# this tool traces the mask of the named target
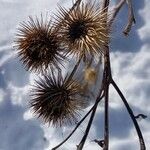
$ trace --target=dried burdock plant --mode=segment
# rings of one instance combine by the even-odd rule
[[[61,7],[60,6],[59,13],[56,19],[56,24],[60,25],[62,23],[61,29],[59,31],[60,36],[63,38],[62,42],[65,47],[66,45],[67,52],[65,53],[69,54],[73,54],[80,58],[81,54],[85,60],[88,56],[92,57],[91,56],[99,55],[103,53],[103,47],[107,45],[108,45],[109,39],[109,30],[107,27],[106,16],[107,16],[105,11],[97,9],[95,5],[90,3],[82,3],[76,7],[71,11],[65,9]]]
[[[43,17],[41,15],[41,19],[37,19],[37,17],[34,21],[30,16],[30,20],[27,22],[22,23],[18,30],[17,38],[16,42],[16,46],[18,50],[18,53],[21,59],[21,60],[25,66],[26,69],[28,70],[41,72],[45,71],[48,67],[53,69],[55,68],[59,68],[59,63],[60,65],[62,61],[65,58],[63,54],[62,55],[63,49],[61,45],[60,47],[60,39],[57,34],[58,33],[54,32],[54,28],[52,25],[51,21],[43,21]]]
[[[76,0],[71,9],[67,10],[61,7],[59,8],[59,12],[54,18],[56,19],[54,24],[47,22],[36,20],[35,22],[31,17],[29,23],[23,23],[22,27],[18,30],[20,31],[16,42],[19,55],[28,70],[42,71],[43,72],[50,66],[51,70],[51,74],[41,74],[44,76],[37,81],[32,91],[31,106],[36,114],[43,119],[45,123],[49,123],[57,127],[61,127],[69,123],[76,123],[75,127],[63,141],[51,150],[55,150],[62,146],[65,142],[69,140],[74,133],[87,117],[89,116],[89,120],[82,138],[77,146],[77,150],[82,150],[84,146],[95,116],[98,105],[101,100],[104,100],[104,138],[100,140],[92,139],[104,150],[109,150],[109,88],[111,84],[117,92],[124,104],[132,120],[138,135],[140,146],[140,150],[146,150],[146,148],[142,133],[138,124],[137,119],[129,105],[126,99],[113,79],[111,71],[110,53],[109,42],[111,42],[110,35],[110,29],[117,15],[122,7],[126,3],[128,6],[128,22],[123,32],[128,35],[134,22],[135,22],[134,13],[131,0],[120,0],[118,4],[114,7],[114,11],[109,11],[110,1],[108,0],[102,0],[102,8],[95,7],[95,3],[81,3],[81,0]],[[70,74],[65,77],[62,77],[60,65],[62,60],[64,61],[66,57],[70,55],[72,53],[77,61]],[[95,86],[96,91],[93,97],[95,101],[91,108],[79,122],[77,122],[81,111],[88,105],[89,101],[86,101],[86,96],[90,93],[93,86]],[[81,72],[77,74],[78,67],[84,64],[88,64]],[[100,75],[99,66],[103,65],[103,75]],[[91,64],[98,58],[99,58],[96,66],[94,68]],[[81,73],[80,79],[74,81],[75,75],[77,76]],[[100,76],[102,77],[102,81],[96,83]],[[102,59],[102,64],[101,63],[101,57]]]
[[[46,75],[38,81],[36,81],[36,83],[35,87],[32,91],[32,95],[31,106],[36,114],[43,119],[45,123],[50,123],[54,125],[55,126],[59,126],[59,127],[63,125],[76,123],[79,116],[80,116],[80,112],[84,107],[85,103],[83,97],[82,99],[80,85],[74,80],[69,80],[68,82],[68,77],[63,78],[61,73],[59,72],[57,76],[52,73],[47,75]]]

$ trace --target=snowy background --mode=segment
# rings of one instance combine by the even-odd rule
[[[29,72],[25,71],[22,64],[16,56],[13,46],[14,37],[16,33],[16,29],[21,21],[28,20],[28,16],[38,16],[42,13],[47,14],[45,13],[51,14],[56,11],[57,3],[64,6],[71,4],[71,0],[67,3],[62,0],[0,0],[0,77],[0,150],[48,150],[59,143],[67,134],[71,128],[67,127],[55,129],[51,126],[45,125],[38,119],[33,116],[29,109],[29,104],[28,106],[30,83],[31,85],[36,77],[36,74],[30,74]],[[111,50],[111,56],[113,77],[125,95],[135,114],[142,113],[148,115],[147,119],[139,121],[139,124],[143,133],[146,144],[148,150],[150,149],[150,80],[150,20],[149,22],[150,15],[149,11],[150,7],[150,0],[133,0],[135,15],[137,23],[132,30],[129,37],[123,37],[122,30],[126,24],[127,12],[125,6],[117,18],[117,21],[113,28]],[[109,96],[111,97],[110,104],[110,134],[111,138],[110,143],[110,150],[139,150],[138,139],[135,130],[124,106],[115,92],[112,88]],[[96,116],[86,145],[84,149],[87,150],[96,150],[100,148],[97,145],[90,141],[96,138],[102,138],[103,134],[103,109],[101,106]],[[82,137],[84,124],[77,130],[77,134],[60,150],[73,150],[79,142],[79,138]]]

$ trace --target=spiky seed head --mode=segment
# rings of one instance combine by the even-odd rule
[[[87,56],[95,56],[95,55],[103,53],[103,46],[107,45],[109,41],[109,33],[107,23],[107,16],[105,11],[101,11],[94,6],[89,3],[86,4],[82,3],[81,5],[75,8],[71,11],[69,11],[61,7],[60,8],[59,14],[57,15],[57,19],[56,24],[60,25],[61,23],[62,25],[60,32],[60,35],[62,35],[64,45],[67,45],[67,49],[68,49],[67,53],[72,54],[79,56],[83,55],[84,58],[87,58]]]
[[[32,92],[31,106],[36,114],[41,118],[43,119],[45,123],[50,123],[55,126],[61,126],[63,125],[75,123],[80,115],[79,111],[83,109],[85,105],[85,103],[82,98],[80,94],[80,85],[76,82],[72,80],[68,81],[67,78],[63,78],[61,74],[59,73],[57,77],[53,75],[55,74],[44,76],[44,78],[36,82],[36,86]]]
[[[57,34],[57,33],[54,32],[54,28],[51,23],[51,21],[43,21],[43,18],[34,20],[30,16],[30,20],[26,23],[27,22],[22,23],[18,30],[18,32],[16,42],[16,46],[20,57],[27,70],[36,71],[44,71],[49,67],[55,68],[59,68],[59,65],[64,58],[64,56],[62,54],[63,49],[60,45],[60,40]]]

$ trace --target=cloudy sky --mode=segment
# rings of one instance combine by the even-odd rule
[[[22,64],[16,56],[15,50],[13,47],[13,43],[16,30],[20,22],[28,20],[28,16],[37,16],[41,14],[41,12],[45,14],[51,14],[56,11],[56,8],[58,1],[60,5],[66,6],[71,4],[71,0],[67,2],[64,0],[0,0],[0,80],[0,150],[49,150],[63,139],[69,132],[71,128],[67,127],[55,129],[53,127],[45,125],[39,120],[33,116],[29,109],[29,104],[28,106],[30,83],[31,85],[36,77],[36,74],[30,74],[29,72],[25,71]],[[126,23],[127,14],[126,7],[124,7],[117,19],[116,23],[114,25],[112,30],[111,57],[113,77],[125,95],[135,114],[142,113],[146,114],[148,118],[139,122],[146,143],[147,149],[150,149],[150,102],[150,43],[150,20],[149,22],[150,15],[149,11],[150,7],[150,0],[133,0],[135,15],[137,24],[132,29],[129,37],[124,37],[122,31]],[[139,146],[138,139],[135,130],[126,110],[120,99],[111,86],[110,97],[110,144],[110,150],[138,150]],[[90,140],[103,137],[103,107],[100,107],[95,118],[87,143],[85,146],[85,150],[96,150],[100,148]],[[73,150],[79,142],[79,138],[83,136],[84,123],[72,138],[61,150]]]

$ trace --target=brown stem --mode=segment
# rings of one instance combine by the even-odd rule
[[[88,135],[93,121],[95,114],[98,104],[103,97],[102,95],[101,97],[101,95],[103,91],[103,85],[98,96],[94,105],[94,108],[93,108],[91,116],[87,126],[86,130],[82,139],[77,147],[77,150],[82,150]]]
[[[135,117],[133,112],[128,103],[124,96],[117,85],[114,81],[115,80],[111,80],[111,83],[114,87],[118,93],[122,100],[127,109],[128,112],[133,122],[137,132],[139,138],[140,146],[140,150],[146,150],[145,143],[143,138],[142,133],[138,124]]]
[[[97,104],[93,110],[89,121],[84,135],[80,143],[77,147],[77,150],[82,150],[88,135],[93,121],[95,114],[98,104]]]
[[[126,0],[126,2],[128,6],[128,22],[123,32],[125,36],[126,34],[126,37],[129,33],[132,27],[132,24],[136,22],[135,19],[133,11],[132,3],[131,0]]]
[[[108,12],[109,0],[104,0],[102,5],[102,9],[105,14],[106,12],[105,16],[106,14],[105,20],[106,24],[108,20],[107,14],[108,16]]]
[[[103,150],[108,150],[109,146],[109,84],[106,85],[105,96],[105,110],[104,114],[105,112],[104,126],[104,145]]]
[[[104,61],[105,59],[104,66],[104,70],[105,78],[104,76],[105,80],[104,78],[105,82],[104,89],[105,105],[105,110],[104,115],[105,113],[104,122],[104,145],[103,150],[108,150],[109,146],[109,89],[110,79],[112,78],[111,73],[110,59],[109,52],[109,48],[107,45],[105,48],[105,56]]]
[[[100,93],[100,95],[103,89],[104,89],[105,105],[105,136],[104,134],[105,140],[105,150],[108,150],[109,138],[109,122],[108,105],[108,100],[109,96],[108,98],[109,85],[111,77],[111,71],[110,62],[109,51],[109,47],[107,46],[105,46],[105,54],[104,71],[102,85],[103,85]],[[77,148],[77,150],[82,150],[83,147],[87,138],[88,134],[92,124],[95,114],[97,106],[96,106],[92,113],[89,121],[84,135],[80,143]],[[99,95],[96,100],[96,102],[99,98]]]

